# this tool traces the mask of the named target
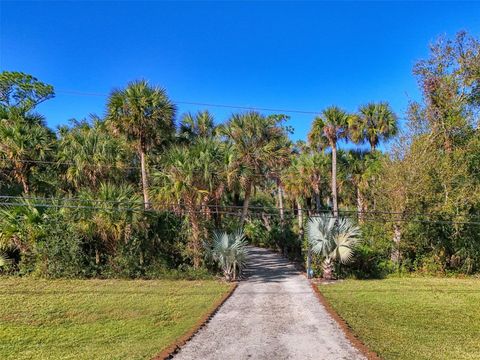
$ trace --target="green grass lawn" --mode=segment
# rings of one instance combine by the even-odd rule
[[[407,278],[372,281],[349,280],[329,285],[318,285],[321,291],[333,307],[348,323],[367,346],[385,359],[480,359],[480,279]]]
[[[10,278],[0,278],[0,359],[147,359],[158,353],[187,331],[230,289],[230,285],[215,281],[152,281],[104,280],[41,280]]]

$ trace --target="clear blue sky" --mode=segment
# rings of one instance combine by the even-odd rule
[[[403,116],[409,99],[418,99],[419,95],[411,70],[414,63],[428,54],[428,44],[442,34],[452,36],[461,29],[480,36],[480,3],[388,2],[355,3],[219,2],[166,2],[2,2],[0,6],[0,69],[28,72],[57,89],[57,97],[41,105],[38,110],[45,115],[51,128],[65,123],[72,118],[82,119],[91,113],[104,114],[105,98],[101,96],[81,96],[64,93],[70,91],[105,94],[115,87],[122,87],[130,80],[144,78],[166,88],[173,100],[317,111],[333,103],[353,112],[362,102],[388,100],[399,115]],[[306,137],[313,115],[292,114],[290,123],[295,129],[294,139]],[[224,121],[234,109],[209,108],[219,122]],[[203,107],[179,105],[179,113],[198,110]]]

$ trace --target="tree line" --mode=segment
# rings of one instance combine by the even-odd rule
[[[337,106],[329,106],[314,118],[306,141],[292,142],[286,114],[265,115],[255,110],[237,113],[219,123],[207,110],[181,115],[177,122],[177,108],[165,89],[140,80],[129,83],[125,88],[113,90],[107,99],[104,115],[76,121],[52,131],[36,109],[39,104],[54,97],[54,88],[25,73],[4,71],[0,76],[0,265],[3,272],[44,276],[108,276],[147,277],[185,274],[199,276],[212,268],[205,251],[215,230],[231,231],[242,229],[250,243],[275,248],[292,258],[303,261],[307,258],[308,244],[303,233],[307,218],[328,215],[335,219],[350,219],[360,227],[362,240],[356,249],[353,263],[347,266],[337,263],[335,271],[339,276],[378,277],[396,271],[448,272],[471,273],[478,271],[480,263],[480,143],[478,117],[480,102],[480,45],[477,39],[461,31],[454,39],[443,38],[432,44],[429,57],[417,63],[413,70],[423,97],[409,104],[405,126],[400,127],[398,117],[387,102],[379,101],[362,105],[353,114]],[[313,256],[314,270],[321,272],[321,256]],[[368,145],[344,149],[344,142]],[[391,144],[389,152],[381,149],[388,140]]]

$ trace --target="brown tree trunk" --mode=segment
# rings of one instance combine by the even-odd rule
[[[338,206],[337,185],[337,152],[336,143],[332,143],[331,145],[332,153],[332,193],[333,213],[335,218],[338,218]]]
[[[98,249],[99,248],[95,248],[95,261],[96,265],[99,265],[100,261],[100,253]]]
[[[149,190],[148,182],[145,155],[144,149],[141,146],[139,152],[140,153],[141,169],[142,184],[144,203],[144,209],[146,210],[150,208],[149,197],[149,193],[148,188]]]
[[[20,173],[19,176],[23,189],[23,190],[25,194],[29,194],[29,183],[28,185],[27,177],[22,173]]]

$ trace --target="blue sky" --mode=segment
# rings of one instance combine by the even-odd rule
[[[419,98],[416,82],[411,72],[414,62],[428,55],[428,44],[443,34],[450,36],[463,29],[480,36],[480,3],[390,2],[316,2],[165,2],[13,2],[1,1],[0,6],[0,69],[27,72],[56,87],[56,98],[41,105],[38,110],[45,115],[51,127],[67,123],[70,118],[83,119],[91,113],[102,115],[105,110],[105,96],[78,96],[67,92],[72,91],[107,95],[113,87],[123,87],[130,80],[142,78],[166,88],[172,100],[258,107],[318,111],[333,103],[353,112],[363,103],[382,100],[389,101],[399,116],[403,117],[408,101]],[[289,124],[295,128],[294,140],[305,138],[314,115],[292,113]],[[215,115],[217,122],[224,121],[235,109],[179,105],[179,113],[207,108]]]

